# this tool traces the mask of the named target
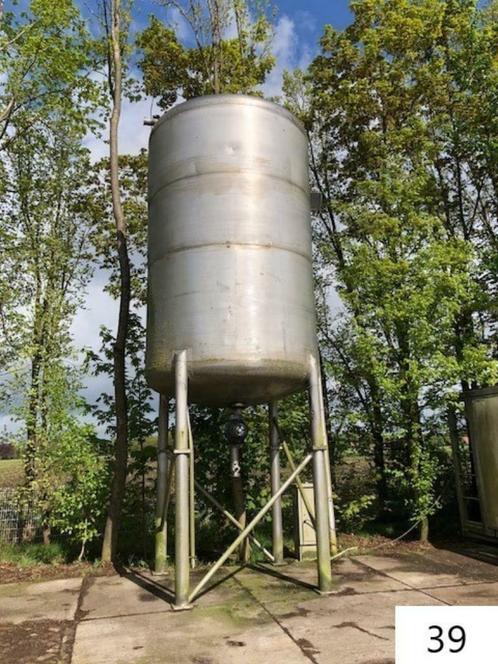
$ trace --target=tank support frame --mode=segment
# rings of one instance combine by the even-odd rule
[[[271,498],[246,527],[242,527],[236,518],[226,510],[198,484],[193,475],[194,460],[192,435],[189,422],[188,403],[187,352],[183,350],[175,354],[175,381],[176,423],[173,450],[169,451],[162,441],[157,460],[163,460],[158,466],[158,506],[156,520],[156,570],[163,571],[166,553],[161,547],[165,546],[167,509],[171,484],[171,460],[165,464],[165,458],[174,458],[176,506],[175,513],[175,592],[174,609],[179,610],[190,609],[209,581],[241,543],[250,538],[274,564],[281,564],[283,560],[283,538],[281,497],[285,490],[296,480],[307,465],[312,461],[315,503],[315,523],[317,547],[318,592],[330,593],[332,584],[330,552],[335,539],[335,530],[329,460],[320,370],[316,357],[310,356],[309,375],[309,389],[311,424],[311,450],[300,463],[294,466],[290,475],[285,482],[281,483],[277,407],[275,403],[269,404],[270,422]],[[194,502],[194,487],[201,493],[241,531],[237,537],[191,592],[190,590],[190,567],[195,565]],[[253,529],[271,509],[272,517],[273,550],[271,555],[253,535]],[[166,419],[167,403],[166,397],[161,396],[160,418]],[[167,440],[167,423],[163,422],[161,426],[161,441]],[[170,471],[167,478],[168,464]]]

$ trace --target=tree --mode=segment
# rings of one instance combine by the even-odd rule
[[[67,537],[71,543],[79,545],[79,561],[83,558],[87,545],[100,535],[105,512],[104,508],[108,493],[109,476],[104,447],[95,434],[92,426],[81,422],[81,418],[85,405],[79,394],[80,386],[78,372],[57,362],[52,362],[46,370],[45,380],[47,387],[46,424],[36,455],[39,470],[36,482],[37,506],[46,516],[46,526]]]
[[[287,80],[288,101],[301,115],[309,132],[312,174],[327,203],[314,224],[315,239],[324,270],[338,283],[346,311],[342,328],[321,330],[329,342],[328,355],[352,389],[348,395],[359,408],[373,444],[373,456],[379,473],[378,494],[386,492],[387,480],[409,478],[409,487],[394,489],[406,502],[406,513],[421,520],[429,511],[435,478],[435,455],[430,449],[433,427],[457,381],[483,383],[495,380],[496,369],[474,327],[481,304],[475,253],[471,236],[456,231],[443,200],[448,190],[457,192],[458,166],[453,160],[450,174],[439,176],[438,165],[448,163],[449,148],[446,110],[459,106],[447,99],[450,91],[459,90],[460,111],[469,114],[469,89],[451,62],[469,60],[469,43],[481,54],[478,67],[489,68],[481,80],[490,80],[489,36],[476,37],[481,25],[476,3],[404,0],[353,2],[354,22],[342,34],[327,25],[321,41],[322,52],[311,65],[309,74]],[[460,185],[465,184],[466,211],[458,204],[462,191],[451,196],[460,215],[460,225],[471,226],[479,198],[468,177],[460,175]],[[463,123],[459,127],[460,143],[465,135]],[[399,440],[401,452],[392,453]],[[386,468],[386,448],[391,456]]]
[[[53,366],[62,366],[71,351],[69,328],[76,309],[82,303],[82,292],[91,272],[87,217],[81,202],[89,166],[88,151],[81,146],[82,133],[80,128],[69,125],[66,118],[52,114],[28,128],[23,127],[15,139],[4,150],[5,193],[0,206],[0,226],[3,236],[2,250],[6,259],[4,276],[11,282],[9,297],[2,302],[3,328],[11,357],[18,358],[15,367],[11,367],[11,374],[17,379],[10,382],[11,399],[20,393],[22,405],[20,415],[25,424],[27,441],[24,455],[26,482],[29,490],[40,477],[37,465],[40,455],[39,445],[47,436],[51,384],[48,377]],[[15,127],[23,120],[16,118]]]
[[[131,288],[130,265],[127,242],[127,227],[122,204],[119,177],[119,154],[118,133],[123,93],[123,56],[126,49],[126,41],[129,18],[122,6],[120,0],[102,0],[107,52],[107,71],[111,109],[109,125],[109,166],[112,206],[116,232],[116,248],[119,265],[120,285],[120,296],[118,326],[114,346],[114,391],[116,418],[116,431],[113,470],[110,499],[102,547],[102,560],[108,562],[115,559],[117,550],[118,532],[126,481],[128,457],[128,412],[126,388],[126,345],[128,332]]]
[[[0,279],[1,363],[9,376],[7,400],[17,402],[15,412],[25,425],[27,439],[23,455],[26,475],[25,495],[30,503],[43,506],[44,540],[48,541],[50,534],[51,487],[48,479],[47,460],[58,440],[52,439],[54,419],[53,405],[59,381],[69,380],[72,351],[69,328],[76,309],[82,303],[82,291],[91,273],[87,218],[81,200],[89,167],[88,151],[82,147],[83,136],[97,123],[91,116],[98,103],[98,88],[89,76],[94,62],[91,39],[75,5],[68,0],[56,4],[42,0],[33,0],[24,7],[0,15],[0,144],[2,185],[0,189],[0,230],[3,270]]]
[[[255,12],[246,0],[219,0],[171,1],[165,0],[163,4],[176,10],[189,27],[195,46],[187,47],[179,41],[174,28],[152,16],[148,27],[138,36],[137,46],[143,52],[139,65],[143,73],[144,88],[147,94],[159,98],[159,107],[166,109],[173,105],[181,95],[185,100],[206,94],[235,93],[258,94],[258,86],[262,84],[275,63],[270,48],[272,35],[271,24],[267,16],[256,7]]]
[[[131,310],[128,331],[126,361],[126,388],[129,423],[129,453],[128,474],[119,532],[126,530],[130,542],[140,540],[142,544],[142,553],[145,560],[147,549],[147,537],[151,531],[153,508],[149,478],[151,457],[157,451],[148,442],[157,429],[157,420],[154,416],[152,393],[145,380],[144,342],[145,331],[139,315]],[[115,338],[110,330],[103,327],[100,333],[102,345],[99,353],[89,352],[87,358],[89,368],[96,375],[113,375],[113,364]],[[104,426],[110,439],[115,439],[116,431],[114,394],[102,393],[90,410],[97,419],[100,425]],[[111,455],[107,449],[107,459]],[[130,532],[134,535],[131,539]]]
[[[73,123],[88,124],[88,111],[94,107],[98,97],[98,90],[89,75],[93,67],[91,43],[85,24],[72,0],[61,0],[55,3],[50,0],[31,0],[25,9],[0,13],[0,151],[13,140],[18,133],[27,129],[48,113],[64,111],[67,119]]]
[[[24,10],[3,12],[0,16],[0,202],[5,213],[13,201],[12,191],[18,184],[7,185],[13,174],[14,150],[19,158],[23,149],[14,147],[15,141],[24,137],[30,153],[34,155],[37,149],[43,154],[42,160],[47,158],[47,151],[43,152],[43,142],[47,143],[49,134],[61,133],[60,123],[66,122],[73,147],[96,122],[90,117],[98,102],[98,88],[88,75],[93,65],[91,41],[77,9],[70,0],[65,0],[55,4],[46,0],[32,0]],[[12,244],[16,237],[7,221],[0,229],[0,250],[4,267],[0,280],[0,366],[6,370],[16,357],[19,337],[14,333],[23,317],[19,314],[18,289],[12,287],[16,282],[11,275],[22,275]],[[25,172],[22,186],[27,196],[29,181]],[[60,162],[55,168],[61,172]],[[39,138],[38,147],[33,143]],[[53,192],[51,200],[55,203]]]
[[[143,359],[145,348],[145,335],[139,312],[145,304],[146,294],[147,196],[147,154],[143,149],[138,155],[120,155],[118,159],[122,210],[126,221],[126,241],[129,258],[129,302],[128,325],[125,353],[125,386],[128,426],[127,467],[130,447],[132,456],[139,456],[135,449],[137,444],[142,445],[149,435],[155,419],[150,417],[149,406],[150,392],[145,385]],[[91,241],[96,250],[97,260],[101,268],[109,273],[109,280],[104,289],[114,298],[119,300],[121,293],[120,264],[116,262],[115,245],[116,234],[111,191],[110,162],[106,157],[93,165],[90,175],[91,185],[88,189],[85,205],[91,220]],[[91,353],[90,358],[94,372],[114,376],[114,363],[111,359],[109,353],[114,357],[115,337],[110,330],[103,328],[101,332],[102,345],[100,355]],[[100,397],[96,413],[100,421],[105,424],[112,439],[116,439],[115,412],[115,396],[105,394]],[[122,522],[120,517],[117,527],[119,532]]]

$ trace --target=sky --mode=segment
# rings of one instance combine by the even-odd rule
[[[275,35],[272,48],[276,59],[276,65],[265,84],[264,91],[267,96],[277,96],[281,91],[282,74],[286,70],[306,67],[317,53],[319,48],[319,41],[324,25],[329,23],[338,29],[344,29],[352,19],[347,0],[283,0],[273,3],[277,10],[275,21]],[[103,271],[97,271],[88,286],[85,303],[73,321],[72,330],[75,348],[90,348],[97,352],[100,346],[99,331],[101,324],[115,331],[117,320],[117,303],[102,292],[108,277]],[[120,153],[136,153],[142,148],[147,146],[150,128],[143,125],[143,120],[157,110],[150,98],[137,103],[124,102],[120,126]],[[166,16],[164,8],[150,0],[135,0],[133,14],[132,30],[137,31],[146,26],[150,15],[155,15],[164,20]],[[112,386],[105,377],[85,376],[84,381],[84,396],[91,404],[103,390],[110,391]],[[107,155],[108,147],[105,141],[90,136],[86,142],[95,160]],[[5,425],[10,430],[18,429],[8,414],[0,414],[0,429]],[[83,14],[89,16],[95,0],[78,0]],[[180,36],[184,28],[179,20],[177,26]]]

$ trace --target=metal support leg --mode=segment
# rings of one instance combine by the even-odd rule
[[[332,487],[330,461],[325,418],[325,411],[323,393],[322,379],[320,365],[318,361],[313,361],[312,365],[316,371],[318,384],[317,389],[318,390],[317,399],[319,406],[319,411],[321,415],[325,444],[325,465],[327,489],[329,517],[330,532],[331,552],[334,556],[337,552],[337,538],[335,524],[335,516],[332,492]]]
[[[159,574],[164,573],[166,568],[167,554],[167,521],[165,513],[168,467],[168,458],[167,454],[168,440],[168,418],[169,414],[168,399],[164,396],[160,394],[159,401],[159,408],[157,458],[157,483],[156,506],[155,531],[155,562],[154,571]]]
[[[338,550],[337,543],[337,537],[335,519],[335,513],[332,492],[332,488],[331,473],[329,449],[327,445],[325,456],[325,462],[327,481],[327,488],[329,512],[330,542],[330,548],[332,555],[336,555]]]
[[[270,403],[269,408],[270,448],[271,468],[271,488],[272,496],[278,493],[280,486],[280,465],[279,440],[277,420],[278,416],[278,408],[276,403]],[[272,510],[272,551],[275,565],[280,565],[284,564],[283,541],[282,507],[281,498],[278,498],[273,505]]]
[[[176,354],[175,361],[175,388],[176,410],[175,451],[176,512],[175,517],[175,599],[174,608],[179,609],[189,608],[188,602],[189,588],[189,455],[189,448],[187,400],[187,356],[186,351],[181,351]]]
[[[330,591],[332,583],[331,575],[329,502],[326,465],[327,459],[327,440],[321,392],[320,374],[316,358],[312,357],[310,364],[310,399],[312,430],[313,475],[314,485],[316,529],[318,577],[319,590],[325,593]]]
[[[190,455],[189,462],[189,533],[190,563],[191,569],[195,569],[196,565],[196,548],[195,525],[195,466],[194,445],[189,414],[187,413]]]

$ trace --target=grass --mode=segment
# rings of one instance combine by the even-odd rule
[[[22,482],[23,478],[23,467],[21,459],[5,459],[0,461],[0,488],[14,488]]]
[[[60,564],[65,562],[65,553],[63,549],[59,544],[55,543],[47,545],[31,543],[16,544],[16,545],[0,543],[0,563],[9,563],[14,564],[18,567],[25,568],[43,564]]]

